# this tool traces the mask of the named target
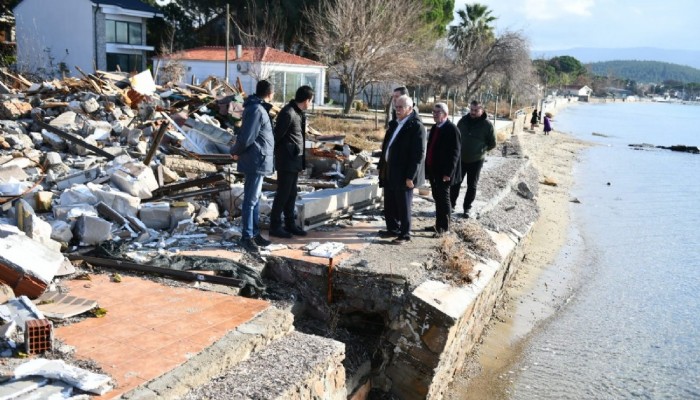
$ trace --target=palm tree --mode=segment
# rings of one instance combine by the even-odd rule
[[[449,26],[448,39],[449,43],[454,47],[458,54],[459,58],[463,60],[467,59],[471,52],[480,44],[486,44],[495,40],[494,27],[490,24],[498,18],[491,15],[491,10],[485,5],[475,3],[473,4],[466,4],[464,9],[457,12],[460,20],[457,26]]]

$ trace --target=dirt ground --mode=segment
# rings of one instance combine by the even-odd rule
[[[446,399],[508,399],[510,383],[509,376],[513,366],[520,358],[529,334],[543,321],[555,312],[557,305],[565,301],[570,294],[572,276],[565,271],[556,269],[552,264],[565,244],[570,218],[570,208],[577,201],[569,196],[573,184],[572,169],[577,160],[578,151],[588,144],[557,132],[545,137],[541,132],[523,131],[520,135],[520,142],[523,150],[530,158],[539,175],[540,184],[546,179],[556,182],[556,186],[540,185],[537,200],[540,211],[540,216],[524,246],[525,256],[518,263],[517,272],[507,291],[505,300],[495,313],[479,345],[467,364],[452,383]]]

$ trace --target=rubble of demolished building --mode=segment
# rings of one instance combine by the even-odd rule
[[[125,74],[101,72],[53,81],[33,82],[8,70],[0,70],[0,287],[6,294],[0,313],[4,322],[1,355],[38,354],[47,348],[32,348],[27,335],[38,321],[47,321],[48,314],[35,306],[48,296],[55,296],[54,278],[75,273],[72,262],[83,260],[91,265],[148,272],[188,280],[203,280],[242,288],[241,294],[258,295],[265,289],[257,273],[239,262],[219,267],[235,271],[227,276],[197,274],[186,267],[173,268],[179,250],[215,248],[238,249],[240,207],[243,193],[243,177],[238,173],[228,148],[235,141],[245,95],[240,86],[210,78],[198,86],[178,84],[156,85],[149,70],[130,77]],[[308,168],[298,179],[302,195],[340,189],[372,173],[373,159],[369,152],[351,149],[336,137],[325,137],[309,127],[307,153]],[[270,211],[276,183],[274,175],[265,179],[260,217],[264,226]],[[331,211],[310,216],[300,212],[300,224],[310,228],[336,215]],[[105,393],[102,377],[89,377],[99,382],[97,393]],[[367,207],[378,199],[369,196],[358,204]],[[85,311],[97,306],[88,302]],[[335,204],[332,211],[343,207]]]

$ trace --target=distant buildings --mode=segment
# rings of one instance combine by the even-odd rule
[[[147,53],[155,49],[146,44],[146,20],[156,17],[164,17],[154,7],[137,0],[23,0],[13,9],[16,21],[17,65],[21,72],[38,73],[47,76],[58,76],[63,73],[76,74],[76,66],[87,72],[99,70],[143,71],[146,67]]]

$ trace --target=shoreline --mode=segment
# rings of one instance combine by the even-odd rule
[[[565,256],[577,249],[569,244],[578,240],[578,233],[572,229],[570,211],[572,205],[570,192],[574,184],[572,172],[580,151],[591,145],[555,130],[553,135],[544,136],[540,130],[533,132],[524,130],[518,133],[523,153],[528,156],[537,171],[540,183],[548,178],[557,182],[557,186],[539,185],[537,200],[540,214],[524,244],[522,259],[515,261],[516,274],[508,285],[503,302],[496,309],[481,342],[461,371],[451,384],[449,399],[503,399],[509,397],[512,376],[516,373],[513,369],[521,358],[530,336],[543,322],[554,315],[559,307],[567,302],[575,287],[576,273]]]

